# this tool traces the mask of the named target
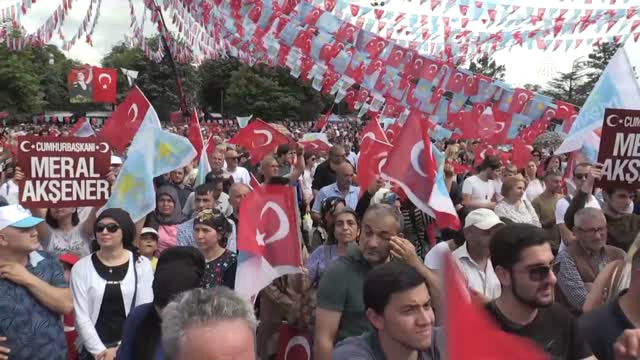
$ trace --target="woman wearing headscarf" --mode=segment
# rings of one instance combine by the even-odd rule
[[[237,262],[237,257],[235,253],[226,249],[227,240],[231,230],[231,225],[223,214],[216,209],[205,209],[196,214],[194,221],[194,236],[197,246],[205,257],[206,261],[205,271],[202,283],[202,288],[208,288],[223,285],[233,289],[235,284],[235,277]]]
[[[74,303],[74,314],[81,347],[80,359],[96,359],[110,360],[115,358],[116,351],[122,336],[122,330],[127,316],[135,306],[151,302],[153,298],[151,286],[153,279],[153,272],[149,260],[144,257],[139,257],[133,250],[133,244],[136,234],[136,228],[129,214],[122,209],[112,208],[104,211],[98,216],[94,230],[100,249],[94,253],[79,260],[72,269],[71,278],[71,286]]]
[[[158,252],[162,253],[165,249],[176,246],[178,225],[185,221],[182,209],[176,189],[172,186],[168,185],[162,185],[156,191],[156,210],[148,215],[145,224],[146,227],[151,227],[157,230],[159,239],[158,242]]]
[[[153,282],[153,302],[136,307],[128,317],[124,328],[122,342],[118,349],[117,358],[123,360],[130,360],[147,359],[158,360],[163,359],[163,351],[161,341],[161,320],[160,315],[163,308],[179,293],[195,288],[200,287],[203,277],[205,265],[205,259],[199,250],[190,246],[178,246],[166,250],[159,257]],[[180,281],[176,281],[176,274],[179,274]]]

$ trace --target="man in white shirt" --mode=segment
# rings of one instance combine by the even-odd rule
[[[249,186],[250,181],[250,177],[249,173],[247,169],[238,165],[238,161],[239,155],[235,150],[227,150],[225,154],[226,166],[225,172],[230,175],[233,179],[235,183],[241,183]]]
[[[476,209],[468,214],[465,220],[465,226],[463,230],[466,242],[452,253],[457,262],[462,273],[465,276],[469,290],[475,295],[479,295],[489,300],[499,297],[501,293],[501,288],[499,280],[494,272],[490,257],[490,240],[493,234],[504,224],[500,219],[492,210],[486,209]]]
[[[478,168],[478,173],[464,180],[462,188],[462,205],[470,211],[481,208],[494,209],[496,204],[495,200],[496,186],[494,181],[498,176],[498,171],[502,166],[499,158],[492,156],[486,156],[484,160]]]
[[[575,236],[571,230],[565,225],[565,214],[570,204],[572,196],[568,196],[557,201],[555,211],[556,224],[558,225],[562,241],[560,245],[560,251],[568,245],[575,240]],[[573,181],[577,189],[580,189],[587,178],[592,169],[591,163],[581,163],[576,165],[573,172]],[[585,207],[588,207],[600,209],[600,205],[597,200],[593,195],[589,194]]]

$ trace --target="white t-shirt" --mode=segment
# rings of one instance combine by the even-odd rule
[[[544,183],[542,183],[539,179],[535,179],[528,183],[528,185],[525,194],[528,199],[536,199],[544,190]]]
[[[449,253],[451,253],[448,243],[446,241],[442,241],[429,250],[425,256],[424,263],[429,269],[434,270],[440,270],[443,265],[444,257]]]
[[[19,204],[19,195],[18,197],[19,190],[18,186],[12,178],[0,186],[0,196],[4,197],[10,205]]]
[[[89,236],[82,231],[82,225],[79,224],[75,226],[67,233],[60,229],[56,229],[49,227],[49,238],[47,242],[46,250],[57,256],[69,252],[79,257],[83,257],[90,254],[90,241]]]
[[[479,201],[488,202],[492,201],[496,192],[495,187],[495,180],[490,180],[484,181],[477,176],[474,175],[464,180],[462,188],[462,194],[467,194],[471,195],[471,201]]]
[[[237,166],[235,170],[232,172],[226,171],[230,174],[234,181],[234,183],[239,183],[247,185],[249,185],[250,181],[250,176],[248,171],[245,167]]]

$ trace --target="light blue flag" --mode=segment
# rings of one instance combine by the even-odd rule
[[[195,181],[195,187],[205,183],[205,179],[207,174],[211,171],[211,167],[208,158],[206,149],[208,148],[208,143],[204,145],[204,146],[201,152],[197,171],[197,175]],[[214,140],[210,137],[209,142]]]
[[[581,149],[586,153],[590,154],[590,160],[595,161],[592,155],[597,154],[597,149],[583,149],[583,145],[591,148],[596,142],[587,140],[592,138],[591,133],[602,126],[605,108],[622,109],[640,109],[640,90],[624,47],[621,47],[611,59],[580,111],[565,140],[555,152],[559,154],[571,152]]]
[[[138,221],[156,208],[156,195],[153,181],[154,177],[160,176],[176,169],[187,165],[196,155],[196,151],[187,138],[162,129],[154,108],[150,106],[136,134],[128,151],[128,156],[122,167],[115,184],[112,189],[112,193],[104,208],[121,208],[128,211],[134,221]]]

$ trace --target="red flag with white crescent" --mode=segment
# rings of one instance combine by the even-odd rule
[[[133,139],[144,118],[152,105],[149,102],[137,86],[134,86],[124,100],[111,115],[100,132],[100,136],[104,138],[117,152],[122,153]]]
[[[307,332],[299,330],[294,327],[287,324],[281,324],[280,329],[278,351],[276,359],[279,360],[311,360],[311,335]]]
[[[242,129],[227,142],[230,144],[240,145],[249,151],[251,157],[251,161],[254,165],[263,159],[266,155],[274,152],[279,145],[285,144],[289,143],[289,138],[276,129],[260,119],[257,119]]]
[[[93,67],[93,74],[94,78],[93,85],[93,100],[97,103],[110,103],[112,104],[116,102],[117,88],[117,69],[107,68]]]
[[[387,157],[394,147],[386,142],[382,142],[369,137],[364,137],[361,146],[357,169],[358,179],[360,187],[360,192],[359,196],[361,197],[364,193],[380,174],[382,168],[386,162]]]

